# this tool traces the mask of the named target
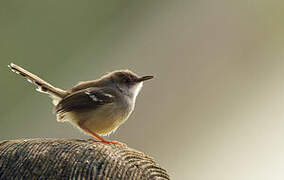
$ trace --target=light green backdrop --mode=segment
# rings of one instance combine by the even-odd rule
[[[242,1],[212,0],[172,1],[168,0],[144,1],[116,0],[103,1],[93,0],[72,1],[68,0],[0,0],[0,63],[1,101],[0,140],[22,138],[48,137],[67,138],[89,138],[67,123],[57,123],[52,112],[53,107],[48,97],[35,91],[33,86],[20,77],[8,70],[7,65],[11,62],[21,65],[57,86],[63,88],[69,88],[79,81],[94,79],[112,70],[129,68],[141,75],[154,75],[156,80],[146,83],[137,101],[136,109],[127,122],[108,138],[123,142],[156,158],[159,163],[168,170],[174,179],[189,179],[202,180],[206,179],[255,180],[282,180],[284,176],[284,13],[284,5],[283,1],[246,0]]]

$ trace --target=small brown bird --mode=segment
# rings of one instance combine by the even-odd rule
[[[61,122],[68,121],[70,122],[84,132],[100,140],[100,142],[107,143],[120,144],[119,142],[106,140],[100,136],[102,135],[107,135],[113,132],[123,123],[127,120],[134,108],[137,95],[141,89],[144,81],[154,78],[151,76],[146,76],[140,77],[128,70],[120,70],[109,73],[96,80],[81,82],[75,86],[67,90],[63,90],[55,87],[19,66],[12,63],[8,66],[12,71],[25,77],[30,82],[38,86],[37,90],[47,94],[51,97],[55,106],[54,112],[56,113],[57,121]]]

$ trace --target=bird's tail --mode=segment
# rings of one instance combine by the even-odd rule
[[[42,79],[26,70],[19,66],[15,64],[11,63],[11,64],[7,66],[14,72],[23,76],[31,83],[32,83],[38,86],[38,87],[36,90],[43,93],[49,94],[53,100],[53,102],[55,105],[64,97],[69,94],[66,91],[55,87],[50,84]]]

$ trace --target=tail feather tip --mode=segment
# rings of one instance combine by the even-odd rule
[[[12,67],[16,65],[14,63],[10,63],[8,66],[10,68],[14,68]]]

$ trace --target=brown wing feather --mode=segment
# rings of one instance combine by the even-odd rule
[[[106,104],[114,102],[115,97],[114,93],[115,94],[114,90],[110,89],[111,88],[105,89],[107,88],[101,89],[96,87],[92,87],[86,89],[75,92],[63,98],[55,108],[55,112],[58,113],[63,113],[73,111],[82,111],[90,109],[94,109]]]

